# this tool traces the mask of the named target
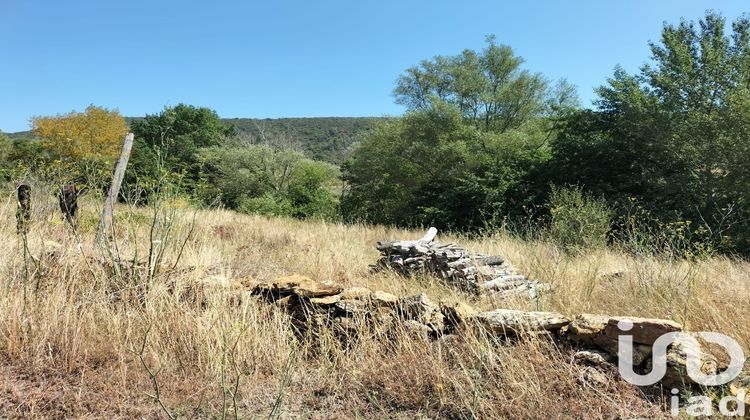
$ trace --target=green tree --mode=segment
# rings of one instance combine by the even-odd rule
[[[303,219],[312,217],[333,218],[337,211],[337,203],[334,194],[339,172],[333,165],[308,159],[300,152],[285,150],[276,150],[266,146],[244,146],[203,148],[199,153],[199,158],[202,163],[201,178],[196,193],[205,202],[210,202],[218,198],[224,206],[245,212],[289,216]]]
[[[10,156],[13,150],[13,144],[11,140],[8,136],[1,132],[0,133],[0,180],[6,181],[12,178],[13,163],[10,158]]]
[[[395,90],[396,102],[407,106],[408,111],[403,118],[382,123],[366,136],[342,169],[347,186],[342,202],[342,213],[346,219],[409,226],[431,224],[441,228],[467,230],[484,227],[488,220],[520,213],[525,204],[536,200],[539,182],[535,178],[542,163],[549,159],[548,139],[555,133],[559,118],[577,107],[575,89],[563,80],[551,89],[543,77],[520,68],[524,60],[514,55],[510,47],[499,45],[489,36],[487,47],[480,52],[467,50],[456,56],[438,56],[409,69],[399,78]]]
[[[332,165],[307,159],[302,159],[296,163],[291,172],[286,196],[292,207],[291,216],[302,219],[314,217],[333,219],[338,215],[338,203],[333,193],[338,185],[337,181],[340,172]]]
[[[436,100],[456,106],[465,119],[483,131],[503,132],[519,128],[528,121],[552,110],[550,106],[555,104],[554,100],[550,101],[548,83],[541,74],[522,69],[523,59],[515,54],[510,46],[496,44],[494,36],[487,36],[487,48],[479,52],[467,49],[457,56],[437,56],[408,69],[398,80],[394,92],[397,103],[404,105],[410,110],[424,110],[432,107]],[[561,108],[577,101],[575,93],[567,82],[560,82],[554,96]]]
[[[236,134],[234,127],[224,125],[214,110],[182,104],[172,107],[166,107],[161,113],[147,116],[131,123],[131,131],[135,134],[131,170],[126,177],[126,184],[132,190],[139,190],[136,185],[145,188],[147,192],[165,177],[181,183],[188,193],[192,193],[200,177],[200,163],[198,157],[199,149],[209,147],[218,146],[227,142]]]
[[[479,133],[475,128],[463,124],[461,115],[455,107],[443,104],[427,110],[408,113],[404,118],[379,125],[372,134],[366,137],[351,159],[344,167],[344,179],[350,185],[341,209],[347,219],[399,225],[418,225],[438,220],[440,216],[430,215],[438,211],[450,211],[445,207],[453,203],[440,203],[444,191],[450,189],[448,183],[453,184],[458,176],[457,172],[464,172],[463,165],[467,156],[467,146]],[[451,220],[442,220],[443,225]]]

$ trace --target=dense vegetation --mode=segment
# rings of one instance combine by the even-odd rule
[[[737,19],[728,31],[723,17],[710,13],[697,24],[685,21],[664,27],[660,41],[651,43],[651,62],[632,75],[619,68],[598,92],[594,109],[581,109],[574,87],[563,80],[555,82],[523,68],[523,59],[490,36],[482,51],[466,50],[454,56],[437,56],[405,71],[398,79],[394,92],[396,102],[407,107],[401,118],[294,118],[274,120],[241,119],[221,120],[213,110],[181,104],[154,115],[129,121],[137,140],[127,181],[126,198],[147,201],[150,194],[172,184],[200,205],[218,204],[241,211],[300,217],[322,217],[403,226],[435,225],[441,228],[477,232],[487,228],[532,226],[570,249],[619,238],[661,238],[677,235],[690,253],[698,246],[740,252],[750,251],[750,222],[747,137],[750,132],[750,19]],[[0,137],[3,176],[8,180],[21,168],[58,163],[66,156],[86,163],[86,169],[67,170],[65,174],[78,180],[91,178],[93,163],[111,155],[98,145],[109,144],[123,130],[100,130],[107,139],[66,134],[60,127],[37,127],[33,132],[45,141]],[[36,120],[62,124],[78,114]],[[72,136],[87,144],[72,150],[64,141]]]
[[[595,110],[580,110],[569,117],[560,133],[552,143],[553,158],[549,166],[550,178],[558,183],[578,183],[593,193],[603,196],[623,215],[627,214],[634,199],[654,219],[664,223],[686,222],[692,224],[692,229],[723,248],[749,250],[750,232],[748,200],[750,191],[748,134],[750,129],[750,20],[743,18],[733,23],[730,36],[726,35],[725,21],[718,15],[710,14],[696,26],[689,22],[665,26],[660,43],[651,43],[652,63],[644,66],[638,74],[631,75],[618,68],[606,86],[598,89],[599,100]]]
[[[149,193],[158,192],[166,185],[176,185],[200,203],[206,205],[220,204],[238,210],[263,214],[292,216],[300,218],[313,217],[333,217],[337,211],[332,189],[339,174],[332,165],[307,159],[302,153],[282,148],[244,143],[234,127],[224,124],[213,110],[180,104],[155,115],[149,115],[132,123],[131,128],[137,139],[133,154],[133,167],[128,176],[128,189],[135,198],[148,198]]]
[[[325,118],[296,118],[262,119],[236,118],[222,120],[227,124],[234,126],[245,141],[255,144],[273,144],[301,151],[309,158],[340,165],[349,157],[359,138],[364,134],[372,130],[373,126],[387,118],[365,117],[329,117]]]
[[[273,142],[274,136],[266,133],[267,144],[248,143],[233,126],[225,124],[211,109],[180,104],[153,115],[131,120],[130,129],[136,136],[122,194],[123,200],[144,204],[167,192],[181,194],[197,205],[212,206],[218,205],[246,212],[302,218],[314,217],[335,218],[337,214],[336,198],[340,190],[338,169],[334,165],[309,159],[302,153]],[[125,131],[125,120],[116,112],[92,106],[84,113],[73,113],[52,117],[36,118],[32,136],[15,137],[0,136],[0,175],[9,180],[31,176],[44,177],[58,184],[79,184],[83,188],[104,191],[116,152],[102,145],[119,144]]]
[[[548,140],[554,131],[557,119],[577,104],[570,86],[562,80],[552,89],[542,76],[522,69],[522,59],[514,55],[510,47],[498,45],[490,38],[486,49],[479,53],[468,50],[457,56],[435,58],[407,71],[399,80],[395,92],[397,100],[409,109],[405,118],[382,125],[365,139],[345,167],[344,178],[351,187],[342,203],[343,213],[347,219],[410,225],[434,224],[444,228],[462,229],[482,226],[485,221],[534,201],[536,192],[529,187],[529,177],[535,173],[538,166],[549,159]]]
[[[507,47],[498,46],[491,40],[483,52],[466,51],[454,57],[437,57],[405,72],[394,91],[398,101],[410,109],[403,119],[381,127],[366,138],[345,167],[344,178],[351,186],[341,205],[347,218],[407,225],[433,224],[460,229],[482,228],[489,219],[517,223],[524,221],[524,208],[559,229],[562,215],[573,213],[547,206],[550,186],[575,187],[558,206],[576,206],[580,201],[604,199],[607,207],[590,218],[604,220],[612,236],[646,231],[652,238],[676,230],[689,247],[698,242],[723,249],[748,251],[750,243],[747,162],[750,151],[747,145],[750,117],[750,19],[737,19],[727,37],[724,18],[711,13],[697,24],[685,21],[664,27],[660,42],[651,43],[652,61],[633,76],[618,68],[606,85],[599,88],[595,109],[577,109],[572,91],[564,82],[551,90],[544,78],[521,70],[522,60]],[[611,208],[615,217],[601,219]],[[583,206],[591,210],[602,206]]]

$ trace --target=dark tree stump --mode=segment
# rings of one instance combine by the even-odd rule
[[[22,183],[17,188],[18,207],[16,215],[17,223],[17,232],[24,235],[28,233],[29,227],[31,220],[31,188],[28,184]]]
[[[77,212],[78,206],[77,201],[79,192],[74,184],[71,184],[61,187],[58,197],[60,209],[66,221],[75,229],[77,225]]]

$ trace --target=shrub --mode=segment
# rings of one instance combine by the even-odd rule
[[[291,216],[294,211],[292,204],[287,200],[276,196],[269,192],[257,197],[245,197],[240,200],[237,210],[244,213],[255,214],[259,214],[269,216]]]
[[[685,258],[691,260],[701,260],[713,254],[720,245],[705,224],[698,224],[688,220],[676,220],[666,221],[660,219],[641,205],[636,199],[630,198],[624,211],[624,216],[618,217],[614,225],[613,243],[623,251],[631,254],[645,256],[659,256],[666,259]]]
[[[201,177],[196,191],[198,198],[207,204],[217,199],[226,207],[248,213],[257,213],[267,215],[289,216],[301,219],[315,217],[330,219],[337,216],[337,202],[334,192],[338,179],[338,170],[333,165],[308,159],[301,153],[289,150],[275,150],[267,146],[258,146],[250,145],[241,147],[216,147],[201,149],[200,156],[202,163]]]
[[[553,242],[568,252],[577,253],[593,248],[606,246],[612,212],[604,200],[585,193],[578,187],[560,187],[552,186],[548,206],[550,214],[550,223],[547,237]]]

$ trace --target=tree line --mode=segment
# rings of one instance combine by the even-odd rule
[[[481,228],[491,219],[520,227],[531,218],[552,229],[566,216],[570,234],[584,233],[587,219],[606,220],[608,238],[639,231],[659,236],[680,234],[685,242],[707,243],[715,249],[747,252],[750,248],[750,181],[747,162],[750,155],[750,20],[744,16],[727,27],[726,19],[711,12],[698,22],[683,21],[664,25],[660,40],[650,43],[651,60],[633,75],[620,68],[596,91],[597,99],[592,110],[579,107],[574,89],[563,81],[555,84],[522,68],[522,59],[490,37],[484,51],[467,50],[455,56],[438,56],[407,70],[399,79],[395,90],[396,100],[409,109],[403,118],[383,125],[365,139],[342,171],[348,188],[341,205],[346,219],[412,225],[434,224],[449,229],[469,230]],[[585,216],[594,211],[598,217]]]
[[[649,44],[652,59],[633,75],[618,67],[597,93],[593,108],[582,108],[574,87],[564,80],[553,82],[524,68],[523,59],[490,36],[483,50],[465,50],[453,56],[436,56],[406,70],[398,79],[394,90],[395,101],[407,108],[404,116],[375,121],[354,140],[348,135],[346,145],[354,149],[339,167],[311,158],[330,155],[319,147],[300,148],[290,136],[254,123],[252,139],[221,120],[213,110],[181,104],[130,122],[137,139],[123,194],[144,202],[163,183],[177,185],[199,205],[218,204],[241,211],[303,218],[320,217],[403,226],[434,225],[443,229],[480,232],[504,226],[522,233],[543,232],[572,247],[613,240],[619,237],[673,239],[677,236],[690,250],[698,243],[729,252],[750,251],[750,182],[748,174],[750,119],[750,20],[745,16],[728,24],[722,16],[710,12],[700,21],[664,25],[660,39]],[[84,112],[32,119],[32,129],[42,142],[1,139],[2,174],[12,173],[12,162],[28,164],[35,160],[76,168],[65,172],[82,180],[108,170],[107,162],[127,125],[117,112],[92,106]]]

